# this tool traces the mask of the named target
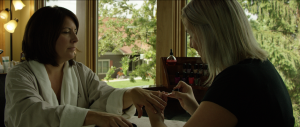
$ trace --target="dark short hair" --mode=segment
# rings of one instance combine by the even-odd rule
[[[44,64],[50,64],[53,66],[58,66],[57,59],[58,55],[55,49],[56,42],[60,35],[62,28],[62,26],[66,17],[70,17],[74,22],[78,31],[79,25],[79,23],[77,18],[75,14],[69,10],[65,8],[56,6],[54,7],[47,6],[40,9],[35,12],[29,20],[26,26],[26,27],[22,43],[22,48],[24,55],[25,53],[25,58],[27,61],[32,60],[34,60]],[[71,59],[69,62],[70,66],[74,65],[74,61]]]

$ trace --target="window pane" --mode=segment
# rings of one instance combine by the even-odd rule
[[[103,61],[103,73],[107,73],[107,72],[109,69],[109,61]]]
[[[157,27],[156,22],[157,22],[156,18],[157,2],[156,0],[99,0],[98,7],[98,43],[97,41],[98,48],[98,59],[110,59],[114,61],[112,66],[116,67],[116,72],[113,74],[111,74],[111,80],[120,79],[128,79],[119,83],[121,84],[130,84],[121,87],[128,87],[145,85],[154,84],[154,80],[151,78],[155,78],[156,72],[155,64],[156,56],[156,31]],[[129,78],[137,80],[141,80],[141,78],[146,80],[150,80],[150,82],[146,81],[141,81],[145,83],[130,83]],[[117,72],[122,68],[123,76],[117,76]],[[140,60],[146,60],[150,62],[143,64],[138,64]],[[103,79],[106,75],[98,75],[99,79]],[[103,72],[107,72],[109,68],[108,67],[106,71],[103,65]],[[150,75],[151,72],[151,76],[144,76],[146,75]],[[110,82],[107,83],[110,85]]]
[[[186,42],[187,46],[186,45],[187,49],[187,57],[200,57],[198,53],[195,49],[190,47],[191,46],[190,42],[191,44],[190,40],[190,36],[189,33],[185,33],[187,34],[187,38]],[[187,3],[191,2],[189,1],[191,0],[187,0]]]
[[[195,49],[190,47],[191,46],[190,42],[191,44],[190,39],[191,41],[190,36],[187,32],[187,41],[186,39],[187,45],[187,57],[200,57],[198,53]]]
[[[103,73],[102,70],[102,61],[98,61],[98,73]]]
[[[57,0],[46,0],[46,6],[56,6],[63,7],[70,10],[71,11],[76,15],[76,0],[69,0],[65,1]]]

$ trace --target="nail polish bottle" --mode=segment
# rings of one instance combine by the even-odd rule
[[[192,71],[189,76],[189,83],[190,85],[194,85],[194,73]]]
[[[204,76],[208,76],[208,65],[206,64],[202,66],[204,66],[204,70],[203,68],[204,71],[203,74]]]
[[[200,86],[200,75],[201,74],[197,73],[195,74],[195,78],[194,82],[196,83],[193,83],[197,86]]]
[[[187,68],[187,66],[185,62],[183,65],[183,72],[186,72]]]
[[[167,57],[166,64],[170,66],[172,66],[176,65],[177,61],[175,57],[173,55],[172,49],[170,49],[170,55],[171,56]]]
[[[177,85],[180,80],[179,72],[177,72],[175,78],[175,85]]]
[[[194,74],[198,73],[198,64],[195,64],[194,67],[193,72],[194,70]]]
[[[186,83],[188,83],[187,79],[188,81],[187,76],[186,72],[183,72],[182,82],[183,81]]]
[[[199,64],[199,76],[203,76],[203,64]]]
[[[187,67],[187,73],[191,73],[191,64],[189,63]]]

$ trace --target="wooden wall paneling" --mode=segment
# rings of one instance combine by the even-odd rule
[[[156,86],[158,86],[162,85],[167,87],[167,83],[165,75],[164,76],[163,64],[161,60],[161,57],[167,57],[169,54],[170,50],[172,47],[172,40],[173,42],[172,36],[173,32],[172,17],[172,8],[174,1],[172,0],[158,0],[157,3],[157,42],[156,53]]]
[[[167,87],[167,83],[166,78],[163,71],[163,64],[161,58],[161,57],[165,57],[169,56],[170,50],[172,47],[175,57],[185,57],[186,55],[186,43],[185,45],[186,36],[185,32],[184,27],[181,20],[181,10],[185,5],[186,0],[158,0],[157,3],[157,44],[156,51],[156,85],[158,86],[162,85],[166,87]]]
[[[5,51],[1,54],[0,55],[0,59],[1,59],[0,61],[2,61],[2,57],[6,55],[5,44],[5,33],[4,24],[6,20],[1,19],[0,24],[0,49],[4,50]],[[0,12],[4,10],[5,9],[5,5],[4,0],[0,0]]]
[[[96,36],[97,34],[97,1],[95,0],[88,0],[86,6],[87,4],[86,11],[86,32],[86,53],[86,66],[87,66],[94,72],[96,72],[96,66],[97,48],[96,44],[97,40]]]
[[[32,16],[35,11],[34,8],[35,10],[35,1],[34,0],[30,0],[30,18]]]
[[[45,6],[45,0],[34,0],[34,12],[41,8]]]
[[[186,34],[184,26],[181,19],[182,9],[186,4],[186,0],[176,0],[178,1],[174,1],[173,6],[173,25],[173,42],[172,40],[173,46],[172,45],[173,52],[175,57],[186,57]]]

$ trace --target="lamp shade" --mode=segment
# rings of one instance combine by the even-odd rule
[[[15,11],[20,10],[25,6],[21,0],[14,0],[12,1],[15,8]]]
[[[5,30],[11,33],[13,33],[14,32],[16,27],[17,27],[17,21],[16,20],[12,20],[7,23],[5,24],[4,25]]]
[[[0,18],[3,19],[7,19],[8,15],[8,11],[4,10],[0,12]]]

